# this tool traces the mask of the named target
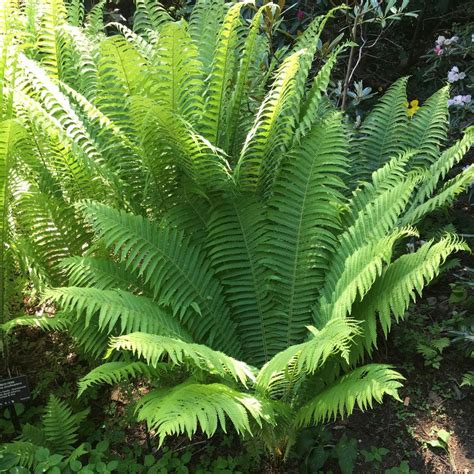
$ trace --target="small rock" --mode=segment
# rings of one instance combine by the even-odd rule
[[[428,400],[431,404],[436,405],[440,405],[443,403],[443,399],[436,393],[432,391],[430,391],[428,396]]]

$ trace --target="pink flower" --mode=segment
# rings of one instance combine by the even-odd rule
[[[300,22],[304,20],[305,16],[305,14],[303,10],[301,9],[299,9],[296,14],[296,16],[298,20],[299,22],[300,20]]]
[[[441,56],[443,53],[444,52],[442,47],[438,45],[434,48],[434,50],[435,54],[439,56]]]

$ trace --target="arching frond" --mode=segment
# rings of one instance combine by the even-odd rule
[[[65,23],[67,16],[66,8],[63,0],[45,0],[44,5],[44,12],[41,18],[41,25],[38,37],[38,48],[41,54],[41,63],[51,77],[56,78],[59,76],[59,69],[61,61],[61,51],[58,46],[57,27]]]
[[[328,322],[328,324],[320,331],[312,327],[308,327],[311,335],[308,341],[303,343],[291,346],[275,355],[260,371],[257,378],[257,386],[264,390],[268,389],[272,384],[273,379],[283,372],[288,377],[301,373],[313,374],[317,370],[322,367],[329,357],[340,355],[343,359],[348,360],[350,349],[350,344],[354,335],[358,334],[358,327],[354,322],[348,319],[336,319]],[[291,374],[287,368],[292,367]]]
[[[32,468],[35,460],[35,455],[37,447],[34,443],[26,441],[14,441],[10,443],[3,443],[0,449],[0,454],[10,453],[18,457],[17,465],[30,469]]]
[[[414,301],[417,295],[421,295],[423,288],[438,275],[441,266],[449,255],[457,251],[468,250],[468,246],[455,236],[447,235],[438,242],[430,241],[423,245],[414,253],[402,255],[387,267],[362,301],[355,305],[354,314],[357,318],[362,320],[364,345],[369,352],[376,343],[377,334],[376,327],[376,320],[377,314],[386,336],[391,326],[391,316],[393,315],[397,321],[404,316],[411,301]],[[359,349],[356,354],[362,353]]]
[[[416,223],[429,213],[431,213],[437,209],[450,205],[460,193],[464,192],[472,183],[474,180],[474,165],[470,165],[455,177],[447,181],[437,192],[434,196],[417,206],[407,212],[402,221],[404,223],[416,224]]]
[[[45,291],[45,298],[53,300],[65,311],[75,313],[77,317],[83,317],[85,326],[89,325],[91,319],[96,319],[99,330],[111,334],[127,334],[137,331],[141,331],[153,334],[161,334],[174,337],[178,337],[189,340],[186,330],[180,325],[178,321],[148,298],[141,296],[137,296],[121,290],[100,290],[95,288],[64,287]]]
[[[69,286],[86,287],[93,287],[100,290],[118,289],[129,290],[138,290],[139,280],[127,270],[123,263],[112,261],[108,259],[104,259],[76,256],[63,259],[60,264],[61,268],[65,269],[69,279]]]
[[[332,318],[346,317],[350,313],[352,306],[358,297],[362,299],[382,273],[384,266],[389,265],[392,255],[393,247],[397,240],[403,237],[416,235],[412,229],[402,229],[395,231],[387,237],[371,242],[359,248],[346,259],[344,269],[340,275],[333,294],[328,303],[325,296],[321,300],[321,305],[316,314],[317,321],[320,325],[328,321]]]
[[[73,26],[78,27],[82,26],[85,17],[85,13],[84,2],[81,0],[70,0],[66,5],[68,22]]]
[[[339,245],[332,257],[330,271],[326,274],[325,283],[321,291],[321,298],[319,304],[319,308],[315,310],[319,327],[329,320],[333,311],[343,316],[350,308],[358,294],[361,296],[365,294],[381,272],[384,264],[388,264],[390,260],[394,243],[399,238],[413,232],[413,230],[396,230],[397,221],[404,210],[416,184],[413,180],[407,180],[383,192],[360,213],[354,223],[339,238]]]
[[[190,178],[190,186],[199,186],[201,190],[212,189],[224,189],[231,184],[231,179],[229,167],[223,152],[212,144],[195,130],[190,123],[172,112],[148,100],[137,98],[133,103],[137,127],[141,127],[142,142],[147,154],[149,168],[156,180],[163,176],[169,176],[172,172],[173,167],[178,168]]]
[[[60,261],[67,256],[78,255],[82,254],[91,235],[84,227],[84,223],[75,209],[62,199],[39,192],[32,189],[17,198],[14,213],[18,229],[23,232],[24,238],[31,242],[34,251],[37,256],[36,260],[41,262],[44,272],[48,277],[47,283],[55,285],[64,283],[63,274],[59,265]]]
[[[380,364],[370,364],[354,370],[344,376],[334,384],[320,393],[312,400],[298,410],[295,421],[295,426],[308,426],[334,419],[338,416],[343,417],[350,415],[356,405],[363,411],[372,406],[374,400],[381,403],[383,396],[387,393],[398,400],[398,390],[401,386],[400,382],[404,378],[389,366]]]
[[[91,36],[102,34],[104,31],[104,11],[107,1],[108,0],[99,0],[97,4],[94,5],[86,16],[86,29],[87,33]]]
[[[372,173],[371,180],[365,183],[354,191],[351,200],[351,205],[349,211],[350,215],[346,216],[347,222],[354,223],[355,219],[377,199],[381,194],[401,185],[407,179],[407,167],[410,161],[416,153],[413,149],[393,158],[377,170]]]
[[[10,320],[3,324],[0,324],[0,329],[7,333],[8,333],[16,328],[24,326],[32,327],[36,327],[44,330],[61,331],[66,330],[69,326],[68,321],[58,316],[51,317],[47,316],[43,316],[39,317],[29,315],[27,316],[19,316]]]
[[[114,35],[106,39],[100,43],[100,60],[98,64],[98,83],[99,91],[95,102],[102,112],[125,131],[130,130],[129,116],[128,109],[129,103],[128,99],[141,90],[143,79],[141,72],[145,64],[145,60],[133,46],[123,37],[119,35]]]
[[[258,69],[259,63],[262,59],[260,51],[262,45],[267,41],[266,36],[260,34],[264,13],[271,5],[267,4],[262,6],[257,12],[252,20],[247,37],[243,46],[240,63],[238,67],[236,82],[232,94],[228,108],[228,117],[226,131],[224,138],[226,141],[223,147],[227,152],[233,156],[237,156],[237,152],[242,144],[240,141],[246,126],[246,120],[244,120],[248,107],[248,98],[252,91],[252,83],[256,75],[260,73]]]
[[[142,333],[134,333],[123,336],[112,338],[109,349],[109,353],[114,350],[126,350],[131,352],[137,357],[142,358],[153,367],[159,367],[159,363],[165,355],[171,363],[179,366],[187,363],[206,371],[224,377],[231,377],[246,386],[248,382],[254,380],[253,370],[247,364],[232,358],[221,352],[215,351],[204,345],[191,343],[179,339],[158,335]]]
[[[421,183],[413,199],[409,210],[407,214],[411,213],[415,207],[421,204],[432,196],[440,181],[444,179],[448,173],[462,158],[474,142],[474,127],[469,127],[465,130],[463,138],[442,153],[436,161],[426,169]]]
[[[92,386],[99,384],[107,384],[112,385],[131,378],[143,377],[149,379],[159,376],[164,367],[159,366],[154,367],[142,362],[107,362],[95,368],[79,381],[78,386],[79,389],[78,396],[80,396],[88,389]]]
[[[233,426],[239,434],[252,433],[251,421],[260,426],[264,423],[273,424],[273,411],[270,401],[258,398],[250,394],[236,391],[225,385],[216,383],[210,384],[200,384],[189,382],[170,388],[158,390],[154,390],[140,400],[137,408],[138,420],[147,422],[149,428],[157,431],[161,445],[167,436],[177,434],[185,434],[190,437],[199,429],[208,436],[212,436],[219,426],[226,432],[226,417],[230,420]]]

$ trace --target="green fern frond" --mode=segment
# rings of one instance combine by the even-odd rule
[[[36,444],[26,441],[14,441],[10,443],[4,443],[0,448],[0,454],[3,455],[7,453],[10,453],[18,457],[17,464],[18,465],[32,470],[35,460],[35,455],[37,448]]]
[[[270,401],[245,393],[234,390],[227,386],[218,383],[208,384],[199,384],[190,382],[178,385],[169,389],[154,390],[140,400],[137,408],[138,420],[147,422],[149,428],[157,431],[161,445],[167,436],[177,434],[186,434],[190,437],[197,432],[198,428],[208,436],[212,436],[219,426],[226,432],[226,416],[230,419],[233,426],[239,434],[252,434],[251,422],[255,422],[259,426],[273,423],[273,410]]]
[[[3,251],[5,245],[6,231],[8,223],[8,209],[11,189],[10,186],[11,170],[15,156],[14,152],[19,141],[23,139],[24,134],[24,130],[20,123],[14,120],[5,120],[0,122],[0,211],[1,215],[0,222],[0,244]]]
[[[389,263],[392,252],[392,247],[397,239],[409,234],[413,234],[413,229],[397,229],[396,225],[399,217],[405,209],[408,201],[413,191],[416,181],[408,180],[383,192],[372,201],[358,216],[353,225],[349,227],[339,238],[339,245],[332,257],[330,271],[326,274],[325,283],[321,291],[321,297],[319,307],[316,311],[316,318],[319,326],[327,322],[333,312],[341,315],[350,309],[358,294],[362,296],[369,290],[371,285],[382,271],[383,265]]]
[[[120,289],[129,291],[132,289],[138,291],[139,280],[132,275],[130,273],[122,263],[109,260],[96,258],[75,256],[66,258],[61,261],[60,267],[64,269],[68,275],[69,279],[69,285],[79,287],[93,287],[100,290]]]
[[[193,118],[200,119],[203,107],[203,101],[204,83],[201,76],[202,66],[198,58],[198,51],[187,30],[187,26],[184,21],[167,23],[161,29],[159,42],[155,48],[149,73],[145,80],[144,88],[147,95],[163,106],[177,115],[181,115],[188,120]],[[212,143],[218,143],[212,139]]]
[[[71,336],[83,354],[90,359],[92,363],[99,359],[103,358],[108,348],[109,340],[110,336],[107,331],[101,331],[99,328],[97,319],[93,319],[86,325],[84,318],[77,318],[76,315],[69,313],[64,315],[69,320],[68,332]]]
[[[235,171],[236,180],[244,191],[257,191],[270,192],[271,182],[266,182],[269,178],[267,174],[271,171],[273,177],[276,173],[282,153],[290,144],[296,117],[297,100],[295,102],[297,83],[297,76],[303,51],[299,51],[285,59],[278,71],[271,89],[265,98],[256,116],[253,127],[248,134]]]
[[[346,220],[352,224],[362,212],[366,209],[383,193],[400,185],[407,179],[408,173],[407,168],[410,161],[416,153],[413,149],[389,160],[384,166],[373,172],[369,182],[365,182],[358,188],[354,191],[351,200],[351,205],[349,211],[350,215],[345,216]],[[414,173],[413,176],[419,176]]]
[[[232,358],[221,352],[215,351],[205,345],[196,344],[177,339],[164,336],[142,333],[133,333],[111,339],[109,354],[114,350],[126,350],[132,352],[134,356],[145,359],[146,363],[154,367],[159,367],[159,363],[165,355],[169,361],[178,366],[189,363],[203,370],[226,378],[231,377],[246,386],[248,382],[254,380],[253,369],[245,363]]]
[[[58,35],[65,41],[67,41],[69,50],[68,52],[69,56],[68,67],[68,74],[67,78],[62,70],[61,73],[61,80],[73,87],[75,92],[83,94],[86,98],[94,98],[97,92],[98,82],[98,74],[95,56],[95,45],[93,41],[84,34],[83,30],[67,25],[62,25],[58,30]]]
[[[406,107],[406,90],[407,78],[402,78],[393,84],[365,120],[360,131],[360,137],[357,141],[357,157],[353,163],[360,171],[360,178],[367,179],[371,173],[385,164],[388,159],[401,154],[405,147],[404,142],[399,138],[405,136],[409,125]]]
[[[403,255],[388,266],[367,295],[361,302],[355,305],[354,315],[361,320],[364,333],[363,337],[366,350],[370,351],[376,344],[377,335],[376,314],[379,319],[385,336],[391,328],[391,314],[395,317],[396,321],[404,317],[409,305],[410,301],[414,301],[417,295],[421,296],[423,288],[438,275],[440,268],[448,256],[455,252],[469,249],[457,236],[447,235],[438,242],[430,241],[423,245],[415,253]],[[360,356],[360,351],[356,351]]]
[[[230,7],[224,19],[219,35],[212,62],[210,74],[207,80],[208,85],[205,95],[205,109],[203,119],[202,129],[204,136],[217,146],[226,149],[226,144],[223,139],[228,137],[229,118],[231,97],[234,84],[236,80],[242,45],[242,34],[238,31],[242,28],[241,11],[245,4],[240,2]]]
[[[112,385],[131,378],[144,377],[150,379],[158,376],[166,366],[166,364],[150,367],[150,365],[140,362],[111,362],[100,365],[92,370],[78,382],[78,398],[88,389],[92,386],[99,384],[107,384]]]
[[[53,316],[55,317],[43,316],[39,317],[27,315],[28,316],[21,316],[11,319],[5,323],[0,325],[0,329],[7,333],[18,327],[24,326],[28,326],[37,327],[43,330],[59,331],[63,331],[69,327],[68,321],[57,315]]]
[[[351,414],[356,406],[361,410],[365,410],[372,406],[374,400],[381,403],[383,397],[386,393],[398,400],[398,390],[401,386],[400,380],[405,379],[389,366],[380,364],[370,364],[354,370],[345,375],[333,385],[321,392],[312,400],[298,410],[294,424],[299,427],[326,422],[339,416],[343,418]]]
[[[99,0],[97,4],[94,5],[86,16],[86,30],[88,35],[92,36],[96,35],[103,34],[104,30],[104,11],[107,1],[108,0]]]
[[[441,180],[443,180],[451,169],[459,162],[474,142],[474,127],[468,127],[464,132],[464,137],[448,149],[444,151],[434,163],[428,167],[423,175],[423,179],[415,195],[412,200],[411,205],[407,213],[407,217],[414,211],[416,207],[422,204],[433,195]]]
[[[222,287],[214,275],[204,253],[179,231],[172,228],[159,227],[139,216],[134,216],[98,204],[90,203],[84,207],[84,212],[98,234],[109,248],[113,249],[130,270],[143,276],[145,283],[158,299],[161,305],[170,306],[175,314],[179,315],[182,323],[199,342],[214,342],[218,348],[223,349],[235,356],[238,352],[239,342],[229,315],[229,310],[224,300]]]
[[[260,365],[269,359],[272,350],[267,346],[273,342],[269,336],[268,321],[267,317],[271,306],[271,301],[265,286],[268,275],[260,261],[262,257],[262,248],[261,244],[265,231],[266,220],[263,206],[253,199],[240,196],[222,204],[214,210],[208,222],[208,252],[213,268],[221,280],[225,290],[227,300],[231,305],[239,336],[242,341],[244,352],[250,363]]]
[[[474,385],[474,371],[468,371],[470,372],[466,372],[463,376],[461,386],[466,386],[473,387]]]
[[[362,299],[381,275],[384,267],[389,264],[392,256],[393,247],[397,240],[407,236],[417,235],[413,229],[407,228],[394,231],[388,236],[359,248],[344,262],[346,266],[339,278],[333,295],[327,304],[325,298],[321,298],[321,306],[316,316],[317,320],[320,324],[334,318],[346,317],[351,311],[352,306],[357,299]]]
[[[99,330],[109,334],[113,333],[126,334],[138,331],[147,332],[151,334],[162,334],[189,340],[186,330],[182,328],[178,321],[151,300],[142,296],[137,296],[122,290],[100,290],[96,288],[63,287],[45,291],[44,298],[54,300],[64,311],[76,313],[76,317],[84,317],[85,326],[88,326],[91,320],[97,318]]]
[[[426,215],[440,208],[445,207],[453,203],[456,197],[467,189],[471,185],[474,180],[474,165],[471,165],[456,176],[446,182],[442,188],[438,190],[434,196],[407,212],[402,221],[404,223],[415,224]]]
[[[64,282],[63,273],[59,265],[61,260],[68,256],[83,254],[83,250],[92,235],[84,229],[84,223],[74,208],[68,205],[63,199],[50,196],[33,189],[17,197],[14,211],[17,227],[23,231],[25,238],[30,241],[37,256],[36,261],[40,261],[50,284],[57,285]]]
[[[271,386],[274,379],[279,377],[280,373],[284,372],[287,377],[302,373],[312,374],[317,370],[322,367],[329,357],[339,355],[344,359],[348,361],[352,338],[359,332],[357,324],[348,319],[336,319],[328,322],[320,331],[312,327],[308,327],[311,333],[309,340],[300,344],[291,346],[275,355],[259,372],[257,379],[257,387],[266,390]],[[288,369],[291,365],[291,371]]]
[[[192,11],[189,22],[190,34],[198,48],[200,61],[203,65],[203,70],[204,76],[207,76],[210,70],[219,32],[228,6],[224,0],[197,0]]]
[[[250,25],[248,34],[242,50],[240,63],[238,67],[236,81],[228,109],[228,117],[226,134],[224,137],[226,141],[223,147],[231,156],[238,156],[237,151],[240,151],[242,136],[249,130],[245,130],[246,124],[249,105],[248,98],[252,95],[253,82],[260,79],[259,61],[263,60],[260,52],[263,43],[266,47],[267,38],[260,33],[265,11],[270,8],[270,4],[261,6],[254,16]]]
[[[129,120],[128,99],[141,90],[143,79],[141,72],[146,64],[146,60],[140,54],[125,38],[119,35],[113,35],[100,43],[100,59],[98,63],[98,94],[95,101],[99,109],[123,130],[131,133]]]
[[[172,18],[159,2],[151,0],[136,0],[135,5],[135,11],[133,19],[133,30],[140,35],[141,35],[146,39],[151,32],[161,32],[162,25],[166,25],[174,20]]]
[[[190,185],[198,186],[202,190],[220,190],[228,188],[231,184],[230,168],[228,164],[224,153],[196,131],[189,122],[149,100],[136,98],[133,102],[134,115],[138,125],[142,125],[141,131],[142,143],[150,157],[150,170],[158,180],[157,174],[162,175],[164,170],[174,167],[178,168],[190,178]]]
[[[70,1],[66,4],[68,23],[76,27],[81,27],[84,21],[85,17],[85,13],[84,2],[81,0],[68,0]]]
[[[88,415],[88,410],[74,414],[69,406],[64,402],[52,395],[49,400],[46,406],[45,413],[43,417],[44,433],[49,446],[57,453],[61,454],[65,454],[71,451],[78,438],[78,432],[80,423]]]
[[[26,93],[41,97],[40,103],[30,99],[26,95],[20,96],[24,105],[32,109],[36,109],[38,113],[37,117],[42,119],[49,130],[55,130],[60,134],[65,146],[71,146],[77,156],[89,169],[94,170],[94,174],[101,177],[111,188],[115,188],[116,178],[105,162],[104,158],[98,149],[98,145],[94,138],[88,132],[84,124],[70,103],[58,87],[44,72],[35,62],[20,56],[20,64],[28,74],[23,87]],[[120,193],[124,193],[122,185]]]
[[[449,87],[447,86],[438,91],[429,98],[426,102],[416,113],[410,121],[409,125],[406,130],[405,139],[408,148],[416,149],[417,153],[413,160],[413,166],[419,166],[423,167],[432,164],[438,159],[440,147],[443,145],[447,137],[448,119],[448,109]]]
[[[31,443],[37,447],[43,447],[48,445],[48,442],[46,438],[44,430],[39,426],[34,426],[28,423],[22,427],[22,431],[18,439],[20,441],[24,442]],[[28,446],[26,449],[28,450]]]
[[[282,159],[281,171],[275,183],[273,195],[268,203],[269,211],[268,243],[264,246],[268,254],[268,264],[274,268],[272,281],[277,304],[274,310],[272,329],[268,337],[275,342],[276,347],[293,344],[302,339],[307,325],[312,321],[311,308],[317,297],[317,290],[322,284],[329,267],[330,259],[337,243],[336,236],[340,230],[339,209],[343,201],[339,191],[345,187],[342,178],[346,168],[348,151],[344,137],[344,131],[340,114],[333,114],[330,118],[315,127],[296,149]],[[285,318],[286,327],[281,325],[282,314]]]
[[[333,17],[337,11],[348,8],[344,5],[343,5],[330,9],[326,15],[315,17],[302,34],[298,36],[293,47],[289,53],[290,55],[300,51],[304,52],[301,58],[299,72],[300,79],[298,82],[298,100],[303,99],[307,79],[316,53],[320,45],[320,38],[324,28],[329,19]]]
[[[323,95],[326,91],[328,87],[330,79],[330,75],[337,61],[339,55],[350,45],[347,43],[338,47],[330,54],[325,63],[314,78],[305,100],[301,105],[299,121],[296,128],[293,140],[293,144],[298,143],[312,128],[320,117],[318,115],[321,106],[323,102]]]
[[[66,22],[67,14],[66,8],[63,0],[45,0],[43,3],[44,13],[41,18],[41,24],[38,39],[38,48],[41,54],[41,63],[50,76],[54,78],[59,78],[59,69],[61,61],[61,51],[58,44],[57,28]]]

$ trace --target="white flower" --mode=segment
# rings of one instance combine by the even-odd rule
[[[470,103],[472,99],[471,95],[457,95],[450,99],[448,99],[448,106],[453,106],[451,105],[460,106]]]
[[[473,42],[474,44],[474,32],[471,36],[471,42]]]
[[[449,83],[453,83],[458,81],[459,79],[459,74],[455,72],[451,71],[449,71],[448,74],[447,79]]]
[[[444,36],[438,36],[438,38],[436,40],[436,44],[440,46],[441,46],[445,43],[446,39]],[[474,34],[473,33],[473,38],[474,38]],[[474,39],[473,40],[474,43]]]
[[[458,42],[459,38],[459,37],[455,35],[448,39],[445,39],[444,41],[444,45],[447,46],[451,45]]]
[[[456,82],[461,79],[461,80],[465,78],[466,74],[463,72],[459,72],[459,68],[457,66],[453,66],[449,72],[447,78],[448,82],[452,83]]]

